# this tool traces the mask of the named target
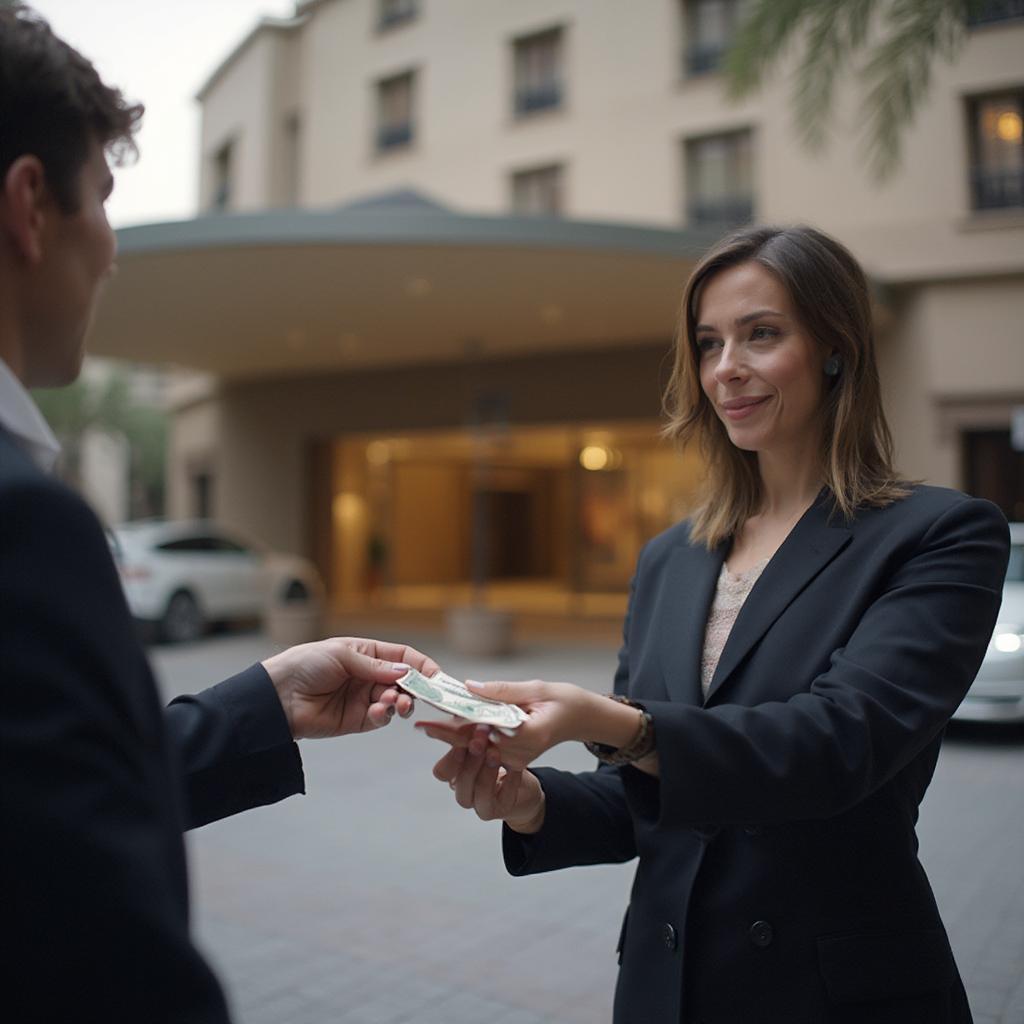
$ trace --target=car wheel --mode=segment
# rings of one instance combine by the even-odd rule
[[[205,633],[206,624],[201,610],[195,598],[188,591],[177,591],[170,599],[160,624],[160,631],[163,638],[172,643],[184,643],[196,640]]]

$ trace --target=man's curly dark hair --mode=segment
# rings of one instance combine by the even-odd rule
[[[14,161],[25,155],[35,155],[44,165],[47,183],[64,213],[74,212],[78,207],[77,178],[88,158],[91,143],[99,144],[117,163],[136,152],[134,137],[143,113],[143,105],[128,103],[118,89],[105,85],[90,62],[56,35],[45,20],[21,3],[0,8],[0,182]]]

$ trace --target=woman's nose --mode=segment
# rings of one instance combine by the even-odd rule
[[[723,382],[734,379],[742,375],[742,369],[739,352],[736,345],[727,340],[723,345],[715,370],[716,379]]]

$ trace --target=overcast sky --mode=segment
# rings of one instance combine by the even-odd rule
[[[120,87],[129,98],[145,103],[146,113],[139,139],[141,157],[135,165],[115,170],[116,187],[107,208],[113,226],[191,217],[197,212],[199,115],[194,96],[207,77],[263,15],[288,16],[294,12],[294,0],[29,0],[29,4],[45,16],[56,32],[93,62],[106,83]]]

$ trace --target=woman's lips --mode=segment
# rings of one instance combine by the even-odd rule
[[[770,396],[752,396],[727,400],[719,405],[724,416],[731,421],[741,420],[754,413],[754,411],[769,400]]]

